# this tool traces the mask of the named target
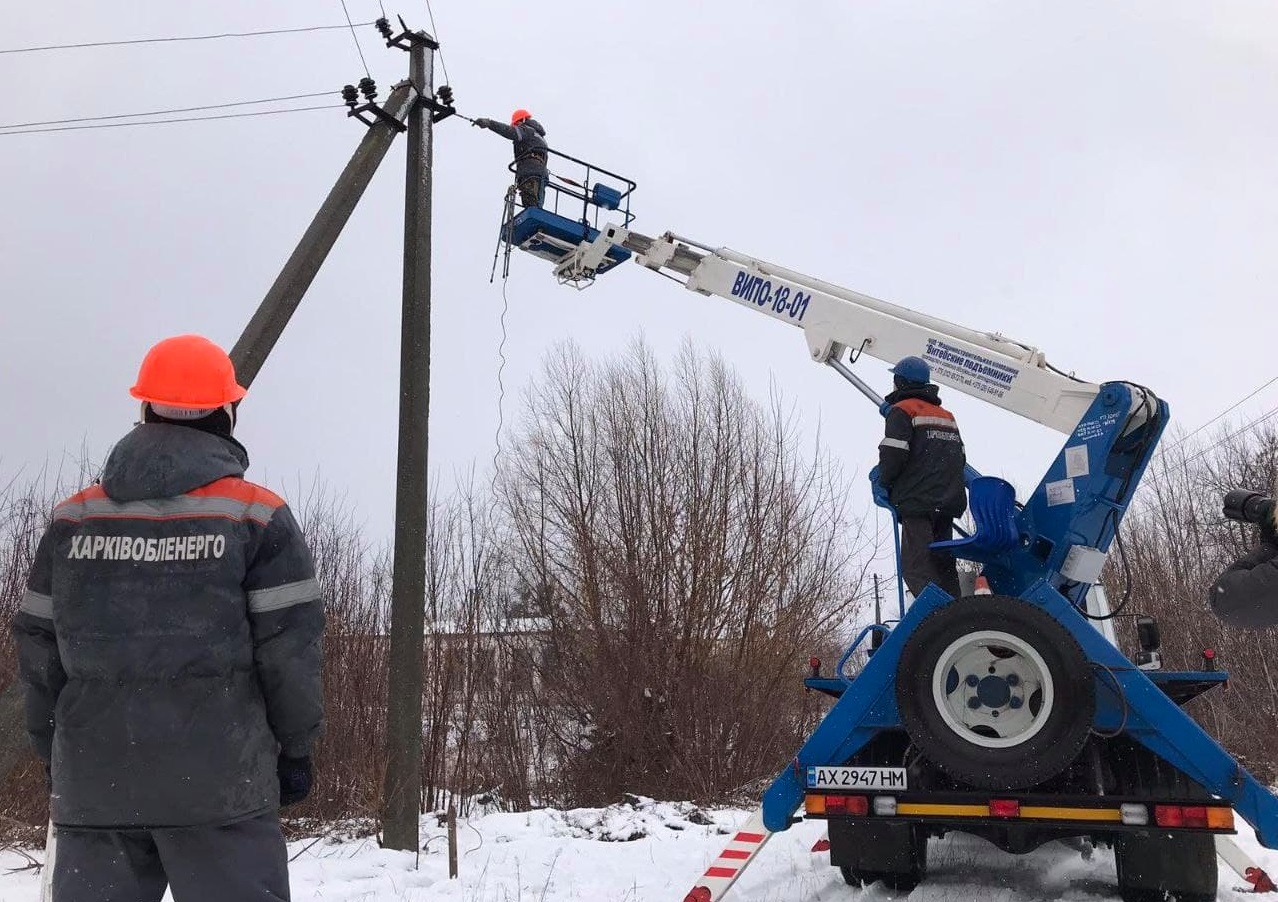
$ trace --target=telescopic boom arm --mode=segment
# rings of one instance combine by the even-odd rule
[[[730,300],[803,330],[814,362],[841,364],[846,351],[856,360],[863,352],[892,364],[904,356],[919,355],[931,365],[933,380],[1067,434],[1073,431],[1099,392],[1100,385],[1078,380],[1050,366],[1041,351],[998,334],[977,331],[726,249],[711,247],[669,232],[655,239],[619,226],[609,225],[591,242],[582,244],[560,262],[555,272],[562,280],[591,274],[611,248],[618,246],[634,253],[640,265],[675,279],[692,291]],[[856,384],[846,367],[835,367]]]

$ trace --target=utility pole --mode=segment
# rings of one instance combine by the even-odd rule
[[[402,122],[418,99],[410,85],[402,84],[393,89],[383,108],[386,115],[373,122],[230,353],[240,385],[250,387],[328,255],[402,126]]]
[[[409,113],[405,208],[399,426],[387,722],[387,765],[382,816],[384,848],[414,850],[418,849],[421,794],[423,655],[426,576],[430,346],[432,116],[425,102],[417,101]],[[410,46],[410,80],[422,98],[433,98],[433,55],[439,44],[423,31],[404,35]]]

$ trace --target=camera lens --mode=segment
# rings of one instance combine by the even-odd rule
[[[1233,520],[1257,524],[1273,517],[1275,509],[1275,499],[1261,493],[1243,489],[1235,489],[1224,495],[1223,512],[1226,517]]]

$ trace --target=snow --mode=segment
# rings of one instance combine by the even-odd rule
[[[492,813],[459,822],[460,878],[448,880],[445,832],[432,817],[424,818],[422,855],[380,850],[373,839],[290,843],[293,902],[663,902],[679,902],[749,813],[738,809],[700,812],[691,805],[641,800],[634,804],[562,812]],[[1010,856],[975,838],[953,835],[931,844],[928,880],[907,897],[912,902],[1029,902],[1033,900],[1117,900],[1112,854],[1102,849],[1088,854],[1055,842],[1027,856]],[[774,837],[727,897],[738,902],[874,902],[898,897],[880,884],[859,890],[846,886],[826,855],[809,852],[824,832],[821,822],[806,822]],[[30,871],[9,873],[27,862],[18,852],[0,852],[0,902],[34,902],[38,897],[38,876]],[[1238,843],[1272,873],[1278,872],[1278,853],[1262,849],[1246,827]],[[1221,863],[1220,900],[1253,898],[1234,889],[1242,882]]]

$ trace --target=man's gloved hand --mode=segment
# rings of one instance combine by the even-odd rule
[[[310,756],[295,758],[280,755],[277,762],[277,774],[279,782],[281,807],[298,803],[305,799],[311,791],[313,779],[312,762]]]
[[[483,117],[473,120],[472,125],[477,127],[488,128],[491,124],[491,120]]]
[[[869,479],[871,486],[873,500],[876,505],[885,508],[891,508],[888,491],[879,481],[879,468],[877,465],[869,471]]]

